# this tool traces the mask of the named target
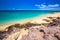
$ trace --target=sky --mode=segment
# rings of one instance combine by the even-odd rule
[[[0,10],[60,10],[60,0],[0,0]]]

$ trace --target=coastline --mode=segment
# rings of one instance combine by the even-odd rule
[[[0,25],[0,27],[6,25],[10,25],[20,23],[18,24],[23,24],[29,22],[36,23],[34,22],[39,23],[44,23],[43,20],[43,19],[47,19],[47,17],[60,17],[60,12],[55,12],[52,14],[46,14],[34,17],[30,18],[28,18],[20,20],[13,21],[5,23]],[[42,22],[37,22],[40,21]],[[45,21],[45,23],[46,23],[46,22]]]
[[[3,25],[0,26],[0,30],[5,30],[5,28],[11,25],[18,24],[24,24],[28,22],[40,24],[43,23],[49,23],[47,22],[42,20],[45,19],[49,19],[46,17],[60,17],[60,12],[56,12],[53,14],[48,14],[40,16],[39,16],[32,18],[19,21],[15,22],[17,21],[7,24]]]
[[[44,19],[49,20],[49,18],[46,17],[52,17],[52,18],[60,17],[60,12],[59,13],[54,13],[54,14],[47,14],[48,15],[42,16],[40,17],[40,16],[36,17],[32,19],[29,19],[28,20],[26,19],[26,20],[19,21],[19,23],[12,23],[7,25],[4,25],[0,27],[0,34],[1,34],[1,37],[2,35],[5,34],[6,31],[8,37],[6,38],[6,40],[10,40],[15,38],[15,36],[20,35],[18,36],[17,40],[21,40],[25,34],[25,36],[28,35],[30,31],[32,30],[33,33],[35,32],[35,33],[38,33],[34,31],[34,28],[36,30],[37,29],[37,30],[40,30],[40,28],[47,29],[51,28],[51,26],[48,28],[48,26],[46,26],[46,25],[50,25],[51,24],[45,21],[44,21]],[[36,24],[40,26],[36,26]],[[2,36],[3,40],[5,40]],[[31,26],[31,25],[34,25],[34,26]],[[17,26],[16,24],[18,24]],[[41,33],[38,31],[39,33]],[[3,34],[1,34],[2,32]],[[9,32],[10,34],[8,34]],[[53,30],[53,27],[52,27]],[[31,22],[29,23],[29,22]],[[54,23],[52,22],[52,23]],[[42,24],[42,23],[44,23]],[[24,25],[22,26],[22,25]],[[9,30],[11,30],[9,31]],[[51,19],[50,19],[51,20]],[[46,23],[47,23],[47,24]],[[58,23],[59,24],[59,23]],[[35,24],[35,25],[34,25]],[[41,24],[41,25],[40,25]],[[45,24],[45,25],[44,24]],[[29,28],[28,28],[29,27]],[[34,31],[34,32],[33,31]],[[50,32],[50,31],[49,31]],[[11,38],[11,39],[10,39]]]

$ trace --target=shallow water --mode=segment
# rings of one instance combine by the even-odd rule
[[[55,12],[53,11],[35,11],[29,10],[31,11],[25,10],[22,10],[18,11],[0,11],[0,25],[5,23],[12,22],[14,21],[27,19],[39,16],[47,14],[53,14]]]

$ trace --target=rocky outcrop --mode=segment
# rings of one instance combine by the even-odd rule
[[[48,28],[44,28],[32,29],[34,28],[30,29],[30,30],[28,34],[29,35],[24,35],[21,40],[60,40],[60,27],[52,27],[50,28],[49,26]]]
[[[49,22],[50,23],[46,23],[38,24],[29,22],[21,25],[19,24],[12,25],[6,28],[7,29],[9,30],[2,32],[0,30],[0,40],[60,40],[60,17],[47,17],[51,19],[52,20],[43,19],[48,22]],[[53,21],[51,22],[48,21]],[[38,27],[37,28],[37,26],[38,26]],[[34,29],[34,27],[35,27],[35,28]]]

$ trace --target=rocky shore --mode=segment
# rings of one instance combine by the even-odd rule
[[[60,40],[60,17],[47,17],[48,19],[44,19],[42,20],[48,22],[46,23],[42,23],[40,24],[28,22],[24,24],[20,25],[22,24],[17,24],[11,25],[8,27],[6,27],[7,30],[2,32],[1,30],[0,33],[0,40]],[[48,20],[49,18],[51,20]]]

